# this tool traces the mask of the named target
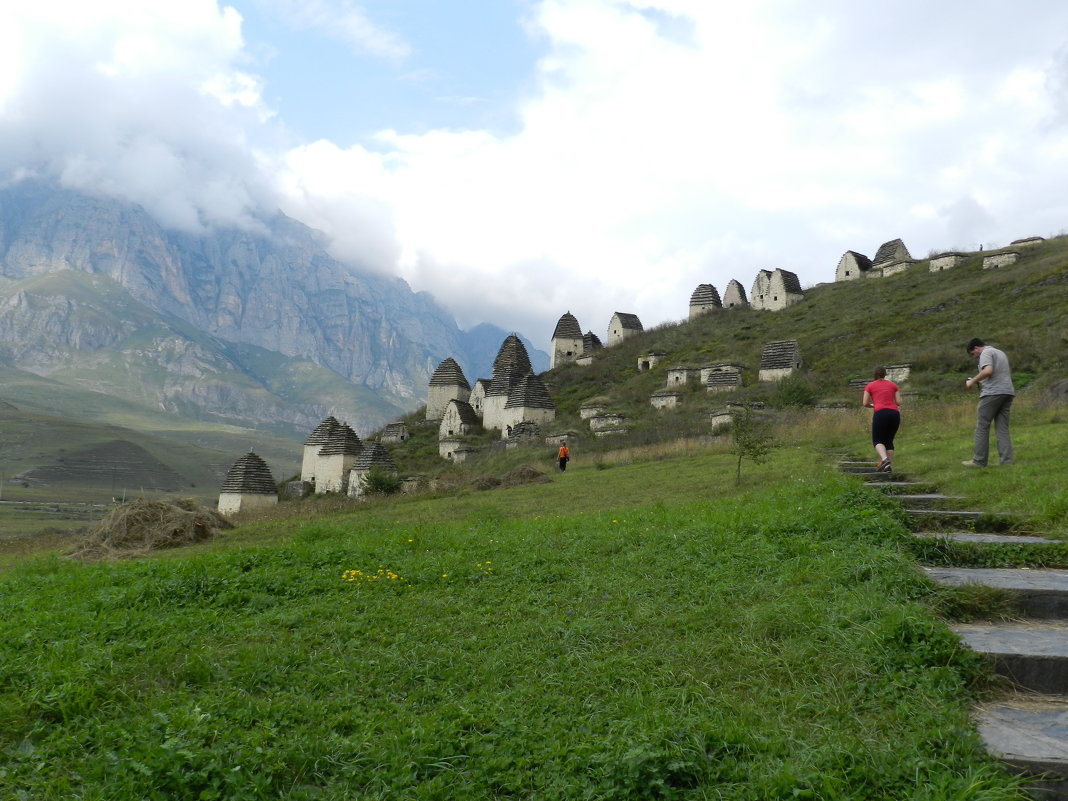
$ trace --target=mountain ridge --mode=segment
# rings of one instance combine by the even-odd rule
[[[255,231],[230,229],[197,234],[163,229],[140,207],[114,199],[59,189],[34,180],[0,187],[0,359],[11,366],[107,393],[136,393],[147,405],[196,418],[283,429],[296,438],[329,413],[345,418],[359,430],[371,430],[423,403],[429,377],[442,358],[453,356],[473,379],[488,371],[486,339],[502,341],[507,332],[488,324],[466,332],[426,292],[413,292],[404,281],[341,264],[326,252],[324,235],[278,213]]]

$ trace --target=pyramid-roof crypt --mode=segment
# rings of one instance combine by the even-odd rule
[[[494,361],[492,369],[493,375],[497,375],[499,369],[509,366],[513,367],[521,373],[532,372],[532,366],[526,348],[518,336],[514,333],[508,335],[503,342]]]
[[[549,367],[552,369],[563,364],[576,361],[582,354],[582,332],[577,319],[570,312],[566,312],[559,320],[551,338]]]
[[[317,426],[305,441],[304,445],[321,445],[328,441],[332,433],[339,425],[338,420],[332,416],[328,416],[321,422]]]
[[[721,300],[717,289],[711,284],[699,284],[691,295],[690,306],[710,304],[716,306],[721,306]]]
[[[509,394],[514,386],[527,374],[532,372],[532,367],[525,347],[516,334],[510,334],[503,342],[493,363],[491,380],[486,392],[487,396],[505,396]]]
[[[319,449],[319,456],[347,455],[354,456],[361,452],[363,445],[355,431],[346,423],[339,423],[332,433],[330,437]]]
[[[464,388],[470,390],[470,386],[459,365],[452,357],[446,357],[439,365],[432,376],[429,383],[430,386],[459,386]]]
[[[571,339],[582,339],[582,333],[577,318],[568,311],[560,318],[552,335],[552,339],[558,339],[562,338]]]
[[[372,443],[364,448],[357,457],[353,465],[354,470],[362,471],[376,469],[396,472],[397,468],[388,451],[384,446],[378,443]]]
[[[228,472],[222,485],[221,493],[277,495],[277,487],[265,460],[251,451],[235,462]]]

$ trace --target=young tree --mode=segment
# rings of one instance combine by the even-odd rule
[[[755,413],[748,405],[732,413],[731,426],[732,443],[731,452],[737,456],[736,485],[741,483],[741,468],[743,459],[748,459],[757,464],[764,462],[773,446],[773,436],[769,422]]]

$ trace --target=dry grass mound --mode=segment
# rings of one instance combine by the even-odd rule
[[[88,531],[84,538],[68,555],[83,560],[121,559],[146,555],[156,551],[184,546],[211,539],[221,530],[233,528],[233,524],[215,510],[201,506],[191,499],[180,499],[173,501],[158,501],[140,500],[117,507]]]
[[[500,487],[512,487],[526,484],[547,483],[553,480],[542,472],[529,465],[520,465],[510,471],[501,477]]]

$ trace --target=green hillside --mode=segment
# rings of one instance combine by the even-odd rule
[[[746,396],[774,401],[778,386],[754,386],[764,343],[789,339],[797,339],[804,364],[802,380],[815,400],[857,400],[847,384],[850,378],[868,378],[876,365],[912,364],[908,390],[932,398],[949,398],[958,393],[963,375],[973,368],[964,351],[964,343],[976,335],[996,344],[1011,355],[1015,377],[1021,386],[1036,378],[1068,375],[1068,237],[1023,249],[1016,265],[986,270],[981,268],[982,254],[974,254],[955,269],[931,274],[924,261],[895,276],[819,285],[807,290],[804,301],[778,312],[731,309],[680,324],[656,328],[608,350],[588,368],[569,364],[546,375],[564,420],[572,419],[578,405],[592,397],[607,395],[618,410],[647,416],[648,396],[663,386],[665,367],[730,362],[745,365]],[[650,352],[663,353],[660,369],[638,373],[638,356]],[[710,396],[708,405],[720,404],[730,396]]]
[[[327,502],[284,506],[279,517],[252,520],[210,544],[125,563],[81,564],[56,556],[6,556],[0,598],[9,612],[0,623],[0,771],[15,797],[109,799],[527,799],[1018,799],[1015,779],[984,755],[968,716],[970,704],[993,687],[981,662],[958,646],[938,617],[943,610],[974,611],[979,600],[933,588],[915,569],[912,541],[892,503],[832,469],[823,443],[863,439],[863,423],[818,423],[819,412],[804,412],[792,422],[801,436],[779,443],[767,465],[747,465],[739,488],[726,444],[654,446],[583,461],[547,482],[481,492],[472,487],[331,509]],[[1017,432],[1020,465],[954,474],[996,510],[1010,484],[1032,520],[1068,534],[1068,493],[1048,468],[1058,463],[1064,421],[1053,413],[1023,408]],[[917,469],[949,464],[968,433],[962,404],[951,415],[913,412],[900,449]],[[1068,566],[1068,545],[1053,557]]]
[[[1068,408],[1046,392],[1063,371],[1065,262],[1058,239],[1007,271],[983,272],[974,263],[937,276],[916,271],[889,279],[815,288],[802,304],[780,313],[733,312],[655,331],[612,350],[588,370],[569,366],[546,375],[558,400],[560,430],[575,429],[574,461],[566,473],[554,472],[550,447],[495,451],[462,466],[440,467],[438,489],[417,495],[284,503],[207,543],[134,560],[85,564],[62,556],[69,543],[25,540],[0,543],[0,768],[13,798],[152,799],[702,799],[897,799],[1001,801],[1023,798],[1018,780],[985,754],[968,713],[973,703],[1000,690],[986,666],[949,633],[944,619],[1005,614],[1003,599],[966,590],[937,589],[916,568],[918,558],[962,564],[1068,567],[1068,543],[1040,551],[1018,546],[954,550],[916,542],[896,504],[834,468],[837,453],[867,454],[868,419],[846,383],[880,362],[914,365],[895,465],[986,512],[978,526],[1068,537],[1068,491],[1062,479]],[[766,387],[750,381],[736,397],[765,400],[773,413],[770,460],[738,466],[729,435],[709,435],[707,410],[726,399],[692,390],[679,409],[654,415],[647,396],[664,382],[663,369],[638,373],[637,355],[657,349],[666,364],[732,361],[755,365],[764,341],[799,338],[807,369],[802,379]],[[976,399],[958,386],[970,368],[962,343],[976,334],[1004,346],[1017,367],[1022,391],[1013,412],[1016,465],[965,471]],[[630,434],[607,442],[583,434],[577,406],[598,394],[634,421]],[[433,468],[433,426],[413,426],[414,439],[393,453],[408,469]],[[544,474],[540,484],[511,481],[523,464]],[[830,412],[813,404],[837,397],[851,406]]]

